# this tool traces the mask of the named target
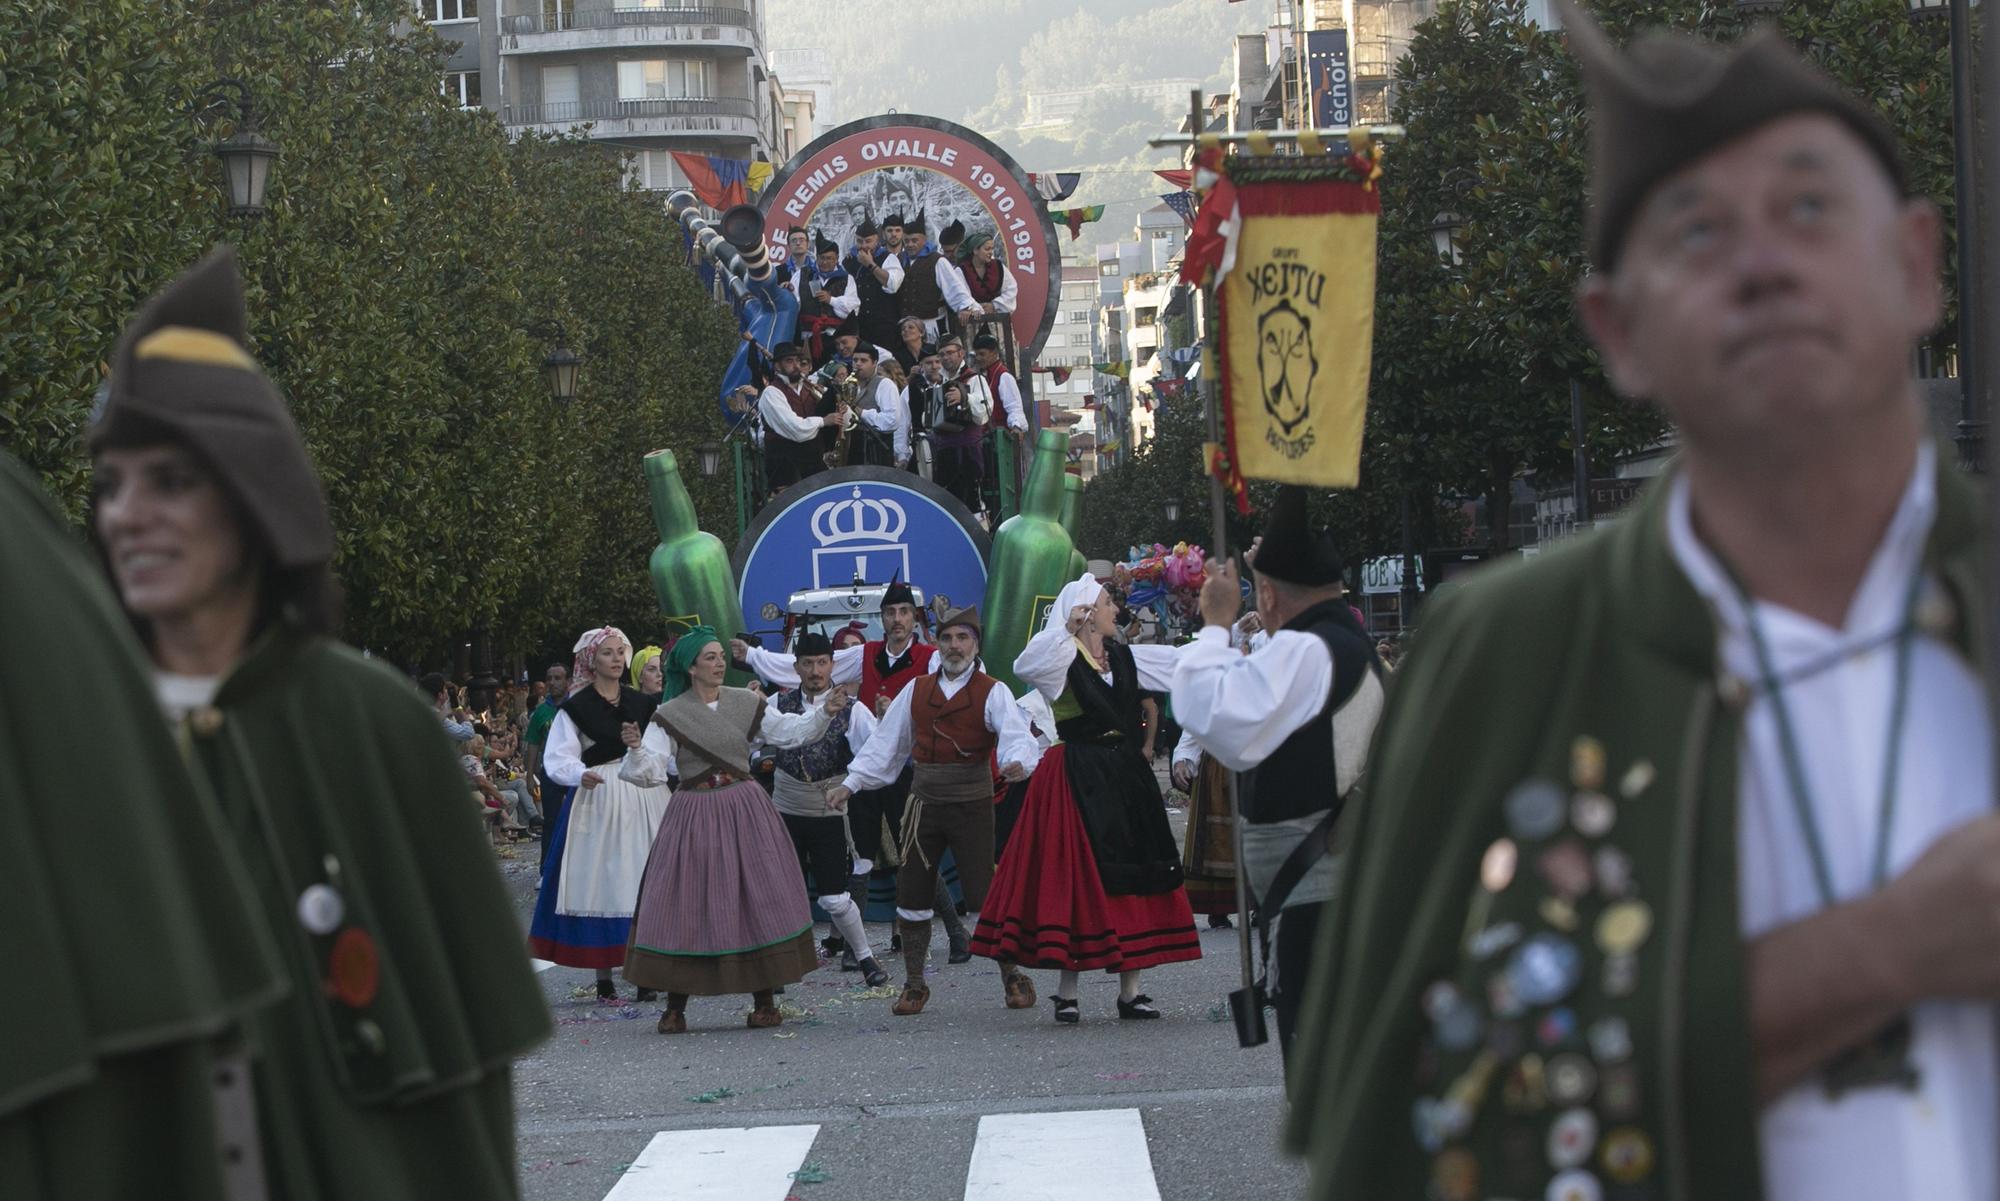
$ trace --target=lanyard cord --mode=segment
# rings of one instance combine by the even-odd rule
[[[1798,739],[1783,693],[1788,681],[1777,674],[1749,593],[1731,571],[1730,578],[1744,607],[1746,623],[1761,675],[1754,687],[1769,697],[1793,804],[1813,865],[1815,879],[1824,905],[1831,908],[1837,901],[1825,848],[1815,819]],[[1903,730],[1907,713],[1915,630],[1914,613],[1923,577],[1920,571],[1912,576],[1894,637],[1896,642],[1895,680],[1884,760],[1884,768],[1870,885],[1878,888],[1886,878],[1889,844],[1896,806]]]

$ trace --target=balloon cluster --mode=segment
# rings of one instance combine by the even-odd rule
[[[1206,553],[1202,547],[1181,541],[1170,550],[1164,544],[1154,543],[1151,548],[1131,547],[1123,567],[1132,580],[1125,602],[1134,610],[1151,609],[1164,629],[1180,633],[1190,630],[1199,625],[1198,595],[1205,573]]]

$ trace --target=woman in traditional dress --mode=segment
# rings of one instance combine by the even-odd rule
[[[1229,789],[1229,772],[1218,760],[1201,749],[1192,734],[1184,732],[1174,751],[1171,763],[1172,780],[1188,797],[1183,863],[1185,887],[1193,913],[1206,915],[1209,929],[1231,928],[1231,915],[1236,914],[1234,812]]]
[[[766,1029],[782,1022],[773,990],[798,981],[817,965],[811,913],[796,851],[766,791],[753,780],[750,765],[765,712],[764,698],[753,690],[724,687],[729,661],[714,629],[700,625],[683,634],[666,658],[664,701],[653,715],[643,743],[621,770],[632,780],[649,783],[679,776],[678,798],[660,825],[644,875],[624,975],[638,986],[667,992],[667,1006],[656,1027],[663,1035],[686,1032],[685,1007],[690,996],[751,995],[747,1026]]]
[[[656,705],[660,702],[663,691],[663,669],[661,663],[662,649],[656,645],[649,645],[636,651],[633,656],[630,672],[633,686]]]
[[[551,723],[543,768],[555,784],[575,790],[552,831],[530,935],[530,946],[536,956],[566,966],[595,969],[599,998],[616,999],[612,970],[623,963],[641,878],[652,842],[671,797],[665,778],[643,788],[621,777],[618,770],[658,703],[623,683],[631,644],[619,629],[606,627],[586,632],[575,645],[570,692]],[[652,1000],[650,991],[641,986],[638,1000]]]
[[[1062,972],[1053,999],[1057,1022],[1077,1023],[1079,972],[1100,969],[1120,974],[1119,1017],[1128,1020],[1157,1019],[1161,1014],[1138,986],[1143,968],[1200,957],[1200,945],[1182,883],[1182,865],[1152,768],[1142,756],[1140,689],[1170,689],[1176,650],[1163,646],[1126,646],[1115,640],[1116,604],[1094,577],[1087,574],[1063,588],[1044,626],[1016,658],[1014,672],[1049,700],[1060,741],[1044,755],[1032,778],[971,943],[975,954]]]
[[[401,674],[335,641],[334,532],[306,448],[284,400],[246,350],[246,313],[232,254],[222,250],[173,283],[135,318],[116,350],[103,404],[87,435],[94,471],[92,525],[124,609],[153,664],[155,692],[220,810],[219,832],[242,858],[260,921],[278,935],[275,950],[290,988],[281,1003],[244,1016],[252,1069],[202,1077],[217,1110],[253,1106],[259,1145],[213,1148],[226,1162],[231,1192],[306,1201],[364,1198],[374,1201],[504,1201],[518,1196],[509,1064],[548,1034],[548,1011],[519,944],[494,935],[514,919],[490,848],[467,813],[466,782],[431,709]],[[144,1006],[174,1002],[174,981],[152,981],[140,970],[132,978]],[[155,1167],[156,1193],[174,1194],[182,1180],[164,1157]],[[98,1139],[99,1156],[129,1157],[138,1147]],[[118,997],[71,998],[95,1011]],[[100,947],[142,966],[147,957]],[[45,1049],[20,1047],[30,1064]]]

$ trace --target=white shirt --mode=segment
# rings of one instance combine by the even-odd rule
[[[643,778],[634,778],[634,774],[623,772],[621,760],[614,760],[593,768],[586,768],[581,758],[584,749],[580,732],[565,712],[558,710],[551,724],[543,758],[543,770],[552,781],[565,787],[578,787],[586,770],[596,771],[601,775],[617,773],[641,786],[654,786],[665,783],[668,776],[675,774],[675,753],[671,737],[655,722],[645,722],[641,742],[642,749],[658,761],[659,769],[645,773],[643,757],[637,765]]]
[[[758,645],[751,645],[744,660],[751,670],[767,683],[786,689],[798,687],[799,683],[794,655],[770,651]],[[833,652],[831,684],[840,685],[860,681],[867,652],[867,643],[842,648]],[[934,654],[929,669],[933,674],[939,670],[942,661]],[[913,649],[918,644],[914,638],[905,650]]]
[[[976,306],[963,274],[956,263],[940,254],[935,268],[937,281],[944,298],[946,308],[953,314],[961,313]]]
[[[875,735],[850,764],[844,786],[855,792],[887,786],[899,776],[913,746],[912,703],[914,688],[905,687],[897,694],[877,726]],[[987,694],[983,712],[986,728],[998,735],[996,754],[1002,768],[1013,762],[1032,772],[1042,753],[1019,706],[1004,686],[994,686]],[[970,670],[955,678],[938,671],[941,694],[947,699],[956,696],[976,674]],[[942,655],[935,657],[934,666],[942,663]]]
[[[1031,685],[1053,704],[1067,688],[1068,669],[1080,650],[1076,638],[1060,625],[1043,627],[1028,641],[1014,663],[1015,674],[1024,682]],[[1128,647],[1134,658],[1139,689],[1149,691],[1167,691],[1171,688],[1180,648],[1136,643]],[[1108,684],[1112,677],[1108,669],[1097,672]]]
[[[1000,402],[1006,414],[1006,423],[1010,429],[1025,430],[1027,425],[1022,403],[1022,398],[1015,378],[1011,372],[1003,372],[1000,377],[998,388]]]
[[[192,712],[212,705],[222,682],[222,676],[193,676],[156,671],[154,675],[156,696],[170,725],[178,725]]]
[[[858,392],[856,410],[860,421],[871,428],[891,435],[894,456],[898,464],[906,463],[910,454],[910,426],[909,415],[901,393],[890,379],[878,374],[873,381],[874,408],[869,407],[866,399],[871,390],[865,386]]]
[[[1192,767],[1198,766],[1202,748],[1192,731],[1183,728],[1183,732],[1172,753],[1171,762],[1174,767],[1185,763]]]
[[[893,294],[899,290],[905,275],[904,266],[899,255],[879,246],[874,253],[876,265],[883,269],[888,279],[882,283],[883,292]],[[855,256],[851,256],[855,265],[860,266],[857,251]],[[852,281],[853,272],[849,272]]]
[[[1766,1106],[1760,1124],[1765,1194],[1775,1201],[1991,1200],[1996,1194],[1994,1008],[1973,1002],[1929,1001],[1914,1007],[1912,1057],[1923,1078],[1918,1091],[1872,1088],[1829,1101],[1816,1074]],[[1919,568],[1935,514],[1934,448],[1924,445],[1901,503],[1838,630],[1768,602],[1754,602],[1757,620],[1779,675],[1853,646],[1837,665],[1789,685],[1782,694],[1799,740],[1812,804],[1837,898],[1845,901],[1870,892],[1896,657],[1895,643],[1880,640],[1899,623],[1910,578]],[[1948,643],[1920,632],[1913,646],[1895,815],[1886,864],[1890,877],[1903,873],[1938,838],[1991,809],[1992,759],[1985,694],[1978,674]],[[1822,903],[1787,779],[1771,699],[1759,690],[1745,715],[1739,786],[1740,929],[1747,940],[1820,911]],[[1673,481],[1667,520],[1672,552],[1688,579],[1716,612],[1722,665],[1745,681],[1760,678],[1743,605],[1722,566],[1694,532],[1687,479]]]
[[[760,740],[765,748],[775,750],[795,749],[816,741],[823,735],[830,720],[823,710],[829,691],[804,697],[804,709],[796,714],[784,712],[777,706],[781,695],[773,695],[766,701],[765,714],[760,727]],[[848,707],[850,714],[846,738],[851,750],[858,754],[877,728],[877,721],[865,706],[851,702]]]
[[[812,440],[825,425],[826,419],[820,416],[800,417],[792,408],[785,395],[774,386],[766,385],[758,400],[758,410],[768,431],[789,441],[804,442]]]
[[[1250,771],[1270,756],[1286,739],[1325,709],[1333,683],[1334,665],[1325,641],[1315,635],[1294,629],[1274,632],[1248,656],[1231,644],[1231,627],[1205,626],[1181,652],[1172,687],[1173,713],[1185,732],[1229,770]]]
[[[1006,314],[1014,312],[1018,296],[1018,286],[1013,273],[1004,260],[996,257],[1001,266],[1002,282],[1000,291],[992,301],[986,302],[994,313]],[[952,311],[961,312],[980,303],[971,294],[969,281],[964,275],[977,269],[969,260],[961,269],[961,285],[966,303],[961,307],[956,305]]]

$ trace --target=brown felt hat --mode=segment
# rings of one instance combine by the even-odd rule
[[[1666,177],[1769,121],[1801,112],[1820,112],[1842,121],[1875,153],[1900,193],[1907,190],[1906,177],[1893,133],[1876,110],[1804,60],[1774,28],[1765,28],[1729,47],[1674,32],[1652,31],[1634,40],[1623,52],[1614,46],[1594,20],[1568,0],[1557,0],[1569,46],[1580,63],[1591,112],[1591,205],[1588,224],[1589,251],[1599,270],[1613,270],[1623,240],[1646,195]]]
[[[334,537],[322,491],[302,438],[285,401],[248,352],[245,304],[234,252],[226,246],[209,255],[147,302],[126,328],[114,354],[106,392],[89,430],[88,443],[93,454],[110,447],[182,442],[199,457],[246,512],[279,569],[324,565],[334,557]]]
[[[937,629],[939,633],[954,626],[967,626],[983,639],[983,630],[977,606],[963,606],[946,613],[939,623]]]

